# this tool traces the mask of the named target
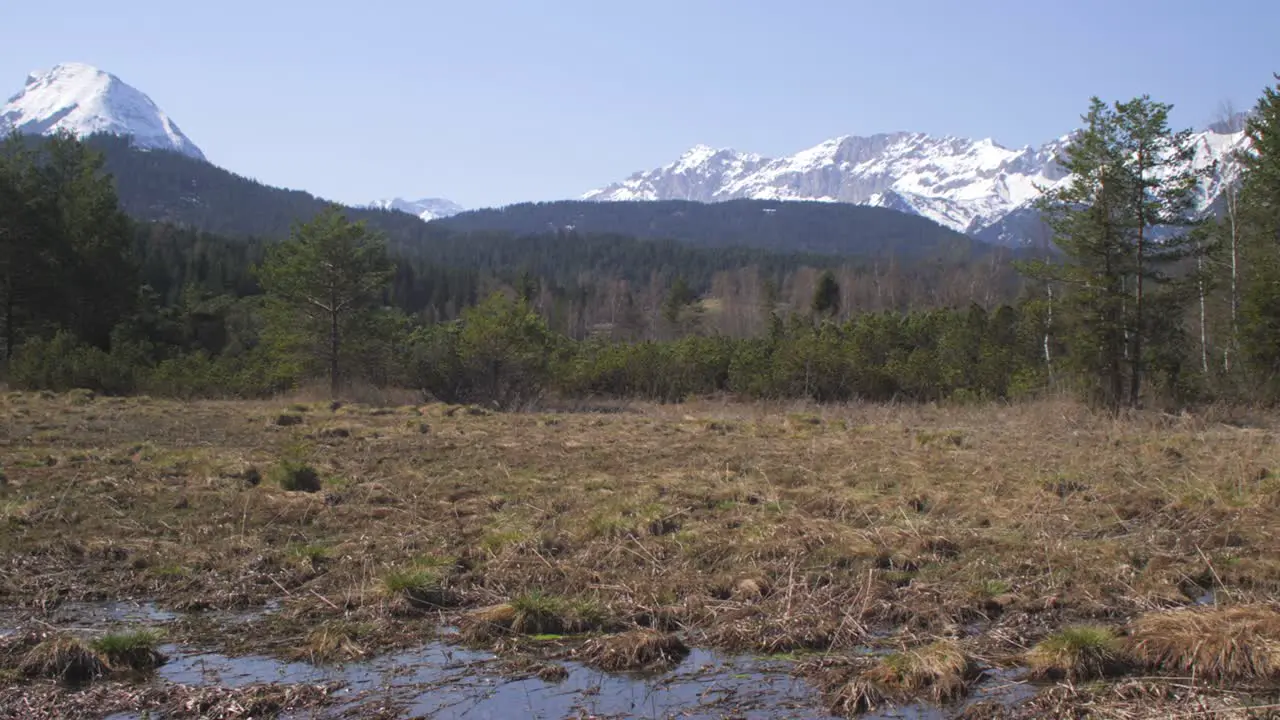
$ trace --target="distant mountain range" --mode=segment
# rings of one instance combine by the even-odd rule
[[[443,198],[428,198],[410,201],[399,198],[374,201],[371,206],[378,209],[394,210],[415,215],[426,221],[434,220],[449,217],[465,211],[461,205]]]
[[[1033,205],[1044,189],[1066,181],[1066,173],[1057,162],[1070,135],[1033,147],[1009,149],[992,141],[903,132],[835,138],[781,159],[731,150],[698,145],[671,163],[585,194],[582,199],[599,202],[684,200],[711,203],[733,200],[808,201],[872,206],[919,216],[989,243],[1011,246],[1042,245],[1049,239]],[[68,63],[29,75],[22,89],[0,109],[0,133],[48,134],[62,129],[80,136],[105,134],[131,137],[132,146],[146,150],[169,150],[203,162],[205,155],[148,96],[112,75],[86,64]],[[1232,154],[1246,145],[1240,117],[1233,117],[1195,134],[1197,166],[1214,168],[1200,198],[1201,209],[1210,209],[1239,171]],[[395,198],[373,202],[367,208],[403,212],[429,222],[463,213],[459,204],[440,198],[413,200]],[[190,207],[150,208],[159,215],[189,215]],[[188,187],[183,202],[200,204]],[[561,204],[560,210],[581,215],[576,207]],[[497,222],[503,217],[490,213],[478,215]],[[572,217],[564,216],[561,225],[573,225]]]
[[[652,170],[638,172],[620,182],[586,193],[582,199],[598,201],[687,200],[713,202],[741,199],[805,200],[878,206],[927,217],[949,228],[1004,245],[1028,244],[1033,229],[1027,219],[1042,190],[1066,181],[1067,175],[1058,161],[1069,141],[1069,134],[1039,146],[1011,150],[992,141],[901,132],[868,136],[847,136],[829,140],[784,158],[773,159],[734,150],[695,146],[674,162]],[[1226,184],[1234,179],[1239,169],[1232,155],[1246,143],[1239,116],[1195,134],[1197,168],[1215,166],[1200,200],[1201,209],[1210,208]]]

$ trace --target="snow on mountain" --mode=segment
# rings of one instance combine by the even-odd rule
[[[1191,162],[1191,169],[1203,174],[1195,207],[1197,212],[1208,213],[1230,185],[1238,182],[1241,167],[1235,155],[1248,147],[1248,140],[1243,130],[1231,131],[1233,127],[1244,127],[1233,120],[1231,125],[1217,124],[1209,129],[1193,134],[1192,139],[1195,155]],[[1021,203],[1011,208],[999,219],[970,233],[985,241],[1007,245],[1046,245],[1051,234],[1040,219],[1040,214],[1033,205],[1040,193],[1036,193]],[[1069,176],[1054,163],[1058,178],[1044,187],[1050,189],[1069,183]],[[1050,162],[1064,150],[1069,138],[1065,137],[1056,142],[1057,146],[1049,157]]]
[[[730,198],[717,195],[724,187],[757,171],[766,162],[761,156],[724,149],[717,150],[704,145],[698,145],[683,154],[676,162],[648,172],[638,172],[621,182],[585,194],[581,199],[608,201],[659,200],[678,199],[705,202]]]
[[[415,215],[426,221],[452,216],[465,211],[463,207],[452,201],[441,198],[428,198],[411,201],[400,198],[377,200],[370,206],[380,209],[396,210]]]
[[[846,136],[829,140],[785,158],[771,159],[727,149],[713,150],[705,146],[694,147],[676,162],[651,171],[636,173],[623,182],[584,194],[583,199],[605,201],[685,199],[708,202],[745,198],[753,199],[840,202],[879,206],[920,215],[962,232],[999,237],[1010,243],[1019,241],[1012,232],[982,232],[999,225],[1003,219],[1029,207],[1044,189],[1063,181],[1067,174],[1057,161],[1069,141],[1069,134],[1038,147],[1006,148],[992,141],[901,132],[868,136]],[[1209,130],[1196,135],[1198,167],[1221,161],[1205,186],[1205,207],[1234,176],[1230,154],[1243,143],[1243,132],[1220,133]]]
[[[204,161],[204,154],[148,96],[112,75],[89,65],[78,63],[64,63],[46,71],[37,71],[29,75],[22,90],[0,108],[0,135],[15,130],[27,134],[50,134],[65,129],[78,137],[100,133],[132,136],[137,147],[172,150]]]

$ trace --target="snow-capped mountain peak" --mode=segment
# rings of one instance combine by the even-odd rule
[[[415,215],[426,221],[448,217],[466,211],[462,206],[452,201],[441,198],[427,198],[411,201],[400,198],[377,200],[370,205],[376,209],[395,210]]]
[[[705,145],[697,145],[682,154],[678,160],[655,170],[636,173],[622,182],[584,194],[583,200],[646,200],[679,199],[710,202],[717,188],[746,176],[760,168],[768,160],[758,155],[739,152],[729,148],[718,149]]]
[[[872,205],[918,214],[961,232],[979,235],[1013,213],[1025,209],[1048,188],[1062,182],[1067,174],[1058,162],[1072,135],[1068,134],[1037,147],[1007,148],[991,138],[976,140],[953,136],[936,136],[915,132],[896,132],[865,136],[847,135],[831,139],[777,160],[699,145],[684,153],[678,161],[651,171],[635,173],[624,181],[584,194],[583,199],[609,201],[684,199],[708,202],[745,198],[749,199],[841,202]],[[1198,166],[1229,155],[1243,143],[1243,132],[1222,133],[1210,130],[1198,135]],[[1206,204],[1212,201],[1220,182],[1206,185]],[[1005,242],[1019,242],[1003,229],[995,234]],[[1229,162],[1221,162],[1219,174],[1230,172]]]
[[[80,137],[97,133],[131,136],[138,147],[173,150],[201,160],[205,159],[202,152],[148,96],[113,75],[83,63],[63,63],[48,70],[34,72],[27,77],[24,88],[0,108],[0,134],[14,130],[26,134],[49,134],[63,130]]]

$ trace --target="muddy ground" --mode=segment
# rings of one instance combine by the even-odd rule
[[[1061,402],[967,408],[764,405],[706,401],[678,407],[625,406],[514,414],[438,404],[392,407],[279,402],[193,402],[10,392],[0,408],[0,717],[478,717],[823,717],[905,711],[920,717],[1264,717],[1276,703],[1280,667],[1280,619],[1272,622],[1280,572],[1280,455],[1270,418],[1260,415],[1107,417]],[[141,673],[108,659],[92,677],[74,684],[31,659],[54,640],[83,639],[87,647],[112,631],[154,629],[165,663]],[[1226,639],[1217,661],[1164,637],[1158,654],[1143,619],[1178,612]],[[1052,655],[1081,626],[1106,635],[1097,646]],[[1219,614],[1244,607],[1249,626]]]

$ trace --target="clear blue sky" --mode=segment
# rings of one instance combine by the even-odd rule
[[[875,0],[651,0],[642,3],[605,0],[365,0],[354,2],[279,0],[192,2],[62,0],[58,3],[8,2],[0,13],[0,96],[16,93],[29,71],[69,60],[96,64],[149,94],[217,164],[274,185],[298,188],[350,203],[386,196],[446,196],[469,207],[571,197],[639,170],[665,164],[697,142],[779,156],[839,135],[905,129],[994,139],[1009,146],[1043,142],[1071,129],[1093,93],[1111,101],[1144,93],[1175,104],[1175,122],[1186,127],[1206,124],[1224,99],[1249,107],[1280,68],[1280,3],[1272,0]]]

